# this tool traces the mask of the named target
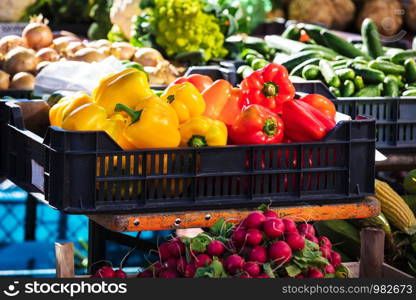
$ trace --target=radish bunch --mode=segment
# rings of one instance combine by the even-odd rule
[[[197,278],[201,277],[220,278],[230,277],[251,278],[275,278],[282,277],[305,278],[315,278],[336,277],[338,270],[341,274],[347,272],[341,264],[341,256],[333,250],[331,241],[326,237],[317,237],[314,227],[310,224],[302,223],[298,225],[290,219],[280,219],[274,211],[267,210],[263,212],[257,211],[250,214],[236,226],[221,220],[211,228],[209,232],[205,232],[193,238],[178,238],[160,245],[158,251],[160,260],[136,276],[142,278],[150,277],[163,278]]]
[[[112,267],[108,266],[104,266],[100,268],[90,277],[95,278],[127,278],[127,274],[121,269],[114,270]]]

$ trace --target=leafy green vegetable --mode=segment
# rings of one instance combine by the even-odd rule
[[[226,278],[228,277],[225,271],[222,263],[216,258],[214,258],[213,262],[208,266],[204,268],[198,268],[195,275],[195,278]]]

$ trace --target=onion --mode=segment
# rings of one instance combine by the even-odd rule
[[[100,53],[107,57],[111,55],[111,48],[106,46],[103,46],[99,48],[98,51]]]
[[[53,49],[49,48],[43,48],[36,53],[36,57],[38,58],[39,62],[46,61],[52,62],[57,61],[58,61],[60,57],[59,56],[57,52]]]
[[[71,42],[77,42],[81,41],[76,37],[70,36],[63,36],[53,40],[52,45],[53,43],[53,47],[58,53],[62,53],[66,51],[66,49]]]
[[[65,53],[67,57],[73,57],[77,51],[81,50],[81,49],[85,48],[85,46],[82,42],[78,41],[72,41],[67,45]]]
[[[137,49],[130,44],[126,42],[116,42],[112,44],[111,53],[113,55],[120,60],[131,60]]]
[[[19,46],[25,47],[26,45],[24,41],[21,37],[14,35],[8,35],[10,36],[6,36],[0,39],[0,55],[5,55],[11,50]]]
[[[91,48],[85,48],[76,52],[73,58],[74,60],[86,62],[90,63],[94,62],[98,62],[106,58],[106,56],[98,51],[97,49]]]
[[[46,19],[44,20],[42,15],[36,16],[38,17],[33,17],[28,25],[24,29],[22,35],[23,39],[27,44],[31,48],[37,50],[47,47],[51,45],[53,40],[53,34],[51,30],[47,25],[48,21]]]
[[[89,43],[88,42],[88,47],[93,48],[99,49],[100,48],[105,46],[107,47],[111,47],[111,45],[112,45],[110,41],[104,39],[100,39],[100,40],[93,41]]]
[[[0,70],[0,90],[5,90],[9,89],[10,76],[9,74],[5,72]]]
[[[164,61],[164,59],[160,52],[152,48],[141,48],[136,51],[136,52],[134,56],[134,61],[144,66],[156,67],[159,63]]]
[[[12,75],[21,72],[35,72],[37,64],[37,59],[33,50],[21,47],[17,47],[9,52],[5,57],[5,61],[3,65],[4,70],[8,73]]]
[[[10,86],[11,89],[30,90],[34,89],[35,82],[35,78],[32,74],[25,72],[21,72],[14,75],[11,81]]]
[[[37,66],[36,70],[36,74],[37,74],[42,71],[42,69],[51,64],[53,62],[47,61],[44,61],[40,62]]]

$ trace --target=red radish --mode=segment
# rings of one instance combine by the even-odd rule
[[[305,277],[302,273],[297,275],[294,277],[300,279],[301,278],[305,278]]]
[[[163,267],[161,263],[159,262],[157,262],[152,265],[152,269],[154,270],[156,275],[158,275],[162,269]]]
[[[177,267],[177,271],[181,272],[179,273],[184,273],[185,271],[185,267],[186,269],[187,262],[185,257],[180,257],[182,258],[177,259],[176,263]]]
[[[211,241],[207,248],[207,253],[212,256],[221,256],[224,252],[225,251],[225,247],[223,243],[219,241],[215,240]]]
[[[323,257],[327,259],[330,259],[331,255],[331,251],[332,252],[330,248],[323,246],[321,246],[320,249],[321,252]]]
[[[232,274],[234,274],[242,269],[244,264],[244,260],[241,256],[237,255],[231,255],[226,259],[225,266],[226,270]]]
[[[285,226],[285,231],[286,233],[291,232],[296,232],[297,234],[298,230],[296,224],[293,220],[289,219],[282,219],[283,222]]]
[[[328,237],[322,236],[317,240],[319,240],[319,244],[320,246],[324,246],[330,249],[332,248],[332,244]]]
[[[330,264],[328,264],[325,268],[325,273],[328,274],[335,274],[336,271],[335,270],[334,266]]]
[[[98,277],[96,278],[114,278],[115,272],[111,267],[107,266],[104,266],[97,270],[97,272],[93,275],[96,276]]]
[[[177,259],[172,257],[170,258],[166,261],[165,266],[169,269],[177,269]]]
[[[169,243],[164,243],[159,246],[159,256],[162,261],[166,261],[171,255],[169,248]]]
[[[180,257],[185,254],[185,247],[183,243],[179,240],[178,239],[174,240],[169,243],[168,244],[168,250],[170,254],[171,257],[175,257],[176,258]]]
[[[260,271],[260,266],[255,262],[246,262],[243,267],[243,270],[249,274],[249,275],[254,277],[259,275],[261,270]]]
[[[255,246],[261,244],[263,238],[262,234],[260,230],[253,228],[251,228],[247,230],[246,240],[248,245]]]
[[[267,218],[260,212],[251,212],[247,217],[244,222],[247,227],[250,228],[259,228],[265,220]]]
[[[137,275],[138,278],[153,278],[153,272],[149,269],[147,270],[146,270],[142,272]]]
[[[304,239],[300,234],[293,232],[289,232],[287,235],[285,240],[291,248],[292,250],[297,251],[303,250],[305,246],[305,242]]]
[[[309,268],[308,272],[307,273],[307,278],[324,278],[324,274],[319,270],[315,268]]]
[[[308,234],[305,235],[305,238],[312,242],[317,244],[318,245],[319,245],[319,241],[317,237],[308,233]]]
[[[119,269],[120,270],[116,270],[114,273],[113,279],[114,278],[127,278],[127,275],[123,270]]]
[[[190,263],[188,264],[187,264],[185,269],[184,276],[186,278],[192,278],[194,277],[196,272],[196,268],[194,264]]]
[[[269,219],[265,221],[263,225],[263,230],[268,237],[273,239],[276,238],[283,236],[285,229],[285,227],[283,221],[280,219]]]
[[[276,263],[282,264],[288,262],[292,257],[292,251],[290,247],[286,242],[282,241],[277,241],[279,242],[275,242],[269,246],[268,250],[269,256],[272,260],[278,262]]]
[[[304,235],[309,234],[315,236],[316,234],[314,227],[310,224],[303,223],[299,225],[298,224],[298,229],[299,233]]]
[[[264,212],[264,215],[266,218],[267,219],[279,218],[278,214],[275,212],[271,210],[268,210]]]
[[[201,254],[197,256],[196,261],[196,268],[206,267],[206,266],[211,264],[212,262],[212,260],[210,256],[206,254]]]
[[[240,278],[246,278],[244,279],[251,278],[253,277],[246,273],[242,273],[244,274],[240,275]]]
[[[336,268],[337,267],[341,264],[341,255],[338,253],[334,251],[332,251],[331,254],[331,256],[329,260],[332,265]]]
[[[246,234],[247,234],[246,230],[242,229],[237,229],[232,235],[232,239],[237,245],[241,245],[245,243]]]
[[[249,253],[249,259],[252,261],[256,262],[261,263],[261,264],[266,262],[268,258],[267,251],[263,246],[258,245],[258,246],[253,247]]]
[[[159,277],[162,278],[179,278],[180,276],[176,270],[168,269],[163,269],[160,273]]]
[[[265,278],[266,279],[271,277],[264,273],[262,274],[261,274],[255,278]]]

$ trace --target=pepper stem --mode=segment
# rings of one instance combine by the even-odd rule
[[[175,97],[172,93],[172,95],[169,95],[167,98],[169,104],[173,103],[175,101]]]
[[[191,139],[188,142],[188,146],[191,147],[207,147],[208,145],[208,144],[205,137],[204,136],[194,135],[193,135]]]
[[[269,118],[271,119],[267,119],[264,123],[263,131],[268,137],[272,137],[276,134],[277,130],[277,123],[275,119],[273,118]]]
[[[262,92],[265,97],[270,98],[276,97],[279,91],[279,87],[276,83],[272,82],[268,82],[263,85]]]
[[[130,125],[135,123],[140,120],[141,115],[143,110],[137,111],[121,103],[117,103],[115,107],[115,111],[118,112],[124,111],[125,112],[131,117],[132,121]]]

